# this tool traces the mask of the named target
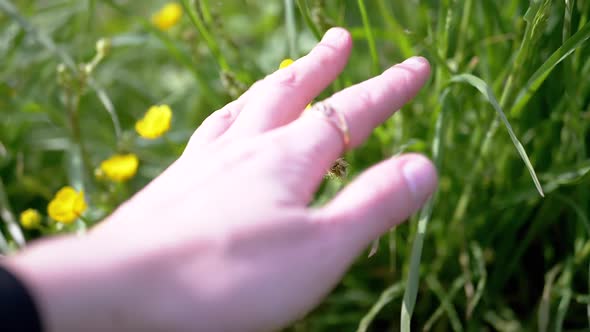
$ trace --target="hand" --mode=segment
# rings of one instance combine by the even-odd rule
[[[434,191],[437,182],[435,168],[425,157],[411,154],[386,160],[366,171],[324,207],[308,207],[327,170],[346,148],[354,148],[363,142],[376,127],[416,94],[429,75],[429,65],[424,58],[412,58],[387,70],[378,76],[333,95],[325,103],[344,116],[349,127],[350,145],[344,146],[346,133],[328,118],[302,112],[308,103],[330,84],[345,67],[352,43],[348,31],[334,27],[329,31],[311,53],[253,85],[243,96],[211,115],[193,135],[183,155],[160,176],[84,237],[72,237],[42,241],[6,262],[30,287],[39,306],[48,331],[134,330],[153,331],[269,331],[278,329],[305,315],[332,289],[353,261],[370,242],[415,212]]]

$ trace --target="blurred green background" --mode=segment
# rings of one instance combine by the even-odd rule
[[[208,114],[240,95],[250,84],[276,69],[283,58],[303,56],[330,26],[344,26],[352,33],[355,45],[344,75],[318,98],[363,80],[412,55],[427,56],[433,67],[433,76],[417,98],[379,128],[363,146],[345,156],[350,165],[345,183],[374,162],[404,151],[418,151],[435,158],[441,176],[439,193],[419,215],[382,238],[373,257],[361,257],[337,288],[318,309],[287,331],[398,331],[409,326],[401,321],[402,303],[412,314],[412,331],[589,331],[590,179],[590,50],[586,43],[590,35],[590,0],[411,0],[401,1],[373,0],[275,0],[181,1],[184,15],[170,30],[159,30],[150,20],[166,1],[81,0],[0,1],[0,209],[3,250],[18,250],[20,233],[29,241],[49,233],[81,231],[108,213],[178,157],[192,132]],[[31,206],[44,213],[54,193],[65,184],[85,189],[89,206],[86,220],[64,228],[53,228],[49,231],[23,230],[18,226],[18,214]],[[139,174],[126,184],[114,184],[96,180],[92,169],[116,152],[132,152],[140,156]],[[174,114],[171,130],[162,138],[150,142],[138,137],[133,127],[151,105],[170,104]],[[103,38],[111,47],[90,74],[79,66],[96,57],[96,42]],[[318,195],[318,203],[329,199],[343,182],[329,179]],[[537,179],[546,197],[541,197],[532,179]],[[412,271],[410,261],[419,262],[422,247],[421,263]],[[412,292],[417,292],[416,305],[412,309]]]

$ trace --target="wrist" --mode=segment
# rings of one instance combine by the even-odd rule
[[[103,330],[120,329],[129,322],[129,306],[137,304],[130,303],[133,298],[133,264],[126,264],[121,260],[102,255],[99,247],[91,245],[89,238],[65,237],[45,240],[33,245],[17,255],[7,258],[4,265],[17,276],[29,291],[38,309],[45,332],[61,331]]]

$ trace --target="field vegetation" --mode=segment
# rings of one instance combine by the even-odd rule
[[[440,190],[419,214],[386,235],[358,261],[322,305],[287,331],[458,331],[587,331],[590,327],[590,52],[590,0],[283,0],[182,0],[174,3],[152,0],[0,0],[0,247],[4,253],[16,251],[37,238],[64,233],[83,233],[152,179],[179,156],[192,132],[210,113],[242,94],[252,83],[277,69],[283,59],[303,56],[330,26],[343,26],[352,33],[355,45],[349,63],[341,77],[317,99],[363,80],[414,54],[428,57],[433,67],[431,78],[418,97],[381,126],[363,146],[345,156],[348,174],[342,179],[328,178],[316,198],[319,205],[371,164],[400,152],[416,151],[434,158],[440,173]]]

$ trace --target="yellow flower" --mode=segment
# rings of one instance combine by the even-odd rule
[[[41,214],[36,210],[31,208],[24,211],[20,214],[20,222],[23,227],[29,229],[33,229],[39,227],[42,219]]]
[[[289,66],[293,63],[295,62],[292,59],[288,58],[286,59],[285,59],[280,63],[279,68],[280,69],[281,69],[285,68]]]
[[[100,164],[100,169],[105,176],[109,179],[116,182],[123,182],[128,180],[134,176],[137,172],[138,167],[139,163],[138,157],[134,154],[117,154],[104,161]]]
[[[279,65],[279,69],[283,69],[289,66],[294,63],[294,60],[293,60],[289,58],[285,58]],[[310,109],[312,107],[311,103],[307,105],[305,109],[306,110]]]
[[[182,16],[183,12],[182,7],[180,4],[174,2],[170,2],[165,5],[157,12],[152,16],[152,22],[155,26],[161,30],[167,30],[177,24]]]
[[[165,133],[170,129],[171,120],[172,116],[172,111],[168,105],[162,105],[158,106],[153,106],[149,108],[149,109],[142,119],[136,122],[135,128],[139,135],[144,138],[149,139],[155,139],[161,136]]]
[[[73,187],[66,186],[58,191],[48,206],[48,214],[52,219],[65,224],[70,224],[79,218],[87,208],[83,192],[77,192]]]

